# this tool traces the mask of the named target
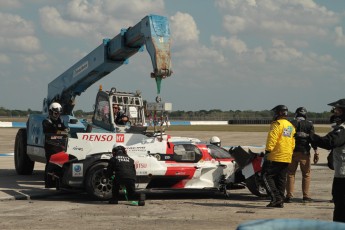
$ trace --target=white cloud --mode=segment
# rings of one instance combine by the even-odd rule
[[[86,23],[79,22],[73,21],[69,21],[62,18],[60,13],[56,8],[52,7],[44,7],[39,10],[41,23],[43,28],[48,32],[54,35],[63,36],[75,37],[79,37],[88,33],[92,31],[92,26]]]
[[[216,46],[218,45],[221,47],[226,48],[230,48],[238,54],[241,54],[247,52],[248,50],[245,42],[239,39],[235,36],[234,36],[229,39],[228,39],[225,37],[221,37],[211,36],[211,40],[212,44]]]
[[[268,33],[284,35],[295,35],[297,34],[305,36],[327,36],[329,28],[326,28],[340,21],[339,16],[323,7],[316,4],[311,0],[300,1],[298,0],[281,0],[277,1],[267,0],[254,1],[232,0],[220,0],[216,2],[216,6],[224,13],[223,20],[223,27],[232,34],[241,32],[258,33]]]
[[[192,16],[188,14],[179,12],[177,12],[173,17],[172,15],[170,19],[171,21],[171,31],[174,45],[178,45],[177,46],[188,43],[195,43],[199,41],[199,33],[200,33],[194,20]]]
[[[11,41],[7,40],[8,45],[9,44],[12,44],[12,49],[21,52],[35,52],[40,50],[40,42],[37,37],[33,36],[21,36],[23,37],[12,38],[12,40]]]
[[[256,58],[257,62],[260,63],[265,63],[266,61],[267,56],[265,51],[264,51],[262,47],[258,47],[254,49],[253,52],[253,57]]]
[[[29,21],[27,21],[21,17],[17,15],[12,14],[0,13],[0,28],[2,28],[0,31],[0,50],[6,50],[22,52],[37,52],[40,48],[40,43],[39,39],[35,36],[35,32],[33,24]]]
[[[164,6],[164,2],[160,0],[141,1],[135,0],[122,1],[116,0],[107,0],[103,1],[97,0],[90,1],[84,0],[73,0],[64,5],[62,4],[55,7],[49,7],[47,6],[40,9],[40,14],[41,24],[45,31],[53,35],[73,37],[80,37],[84,36],[89,40],[95,40],[99,41],[101,38],[108,37],[119,33],[121,28],[127,28],[134,25],[146,15],[154,13],[152,12],[162,13]]]
[[[225,15],[224,18],[223,23],[223,27],[228,31],[233,34],[237,34],[239,32],[244,30],[245,28],[246,21],[244,18],[237,16]]]
[[[277,39],[273,39],[272,42],[273,46],[269,51],[270,58],[275,61],[284,61],[295,60],[296,58],[300,58],[304,55],[301,52],[294,48],[288,47],[286,45],[284,41],[282,40]]]
[[[92,22],[99,21],[99,22],[104,20],[104,17],[102,11],[102,2],[100,1],[96,1],[94,5],[85,0],[73,0],[68,3],[66,9],[67,7],[67,12],[70,18],[74,20],[82,21],[85,22],[87,21]]]
[[[316,25],[309,25],[303,24],[305,25],[300,25],[287,21],[274,21],[264,20],[266,21],[262,21],[260,25],[261,29],[272,32],[272,33],[281,34],[295,34],[304,35],[323,36],[327,35],[328,31]]]
[[[8,8],[17,8],[21,7],[21,4],[19,0],[0,0],[0,7],[1,9]]]
[[[336,38],[336,45],[339,46],[345,46],[345,38],[342,27],[337,27],[335,28]]]
[[[224,56],[216,50],[204,46],[198,47],[198,49],[193,48],[195,47],[186,46],[185,48],[180,51],[174,53],[175,63],[178,63],[175,65],[180,65],[191,69],[196,68],[204,67],[206,65],[212,65],[211,63],[215,64],[219,64],[223,65],[226,64]]]
[[[9,59],[8,55],[0,53],[0,64],[10,64],[11,62],[10,57]]]
[[[28,21],[17,15],[5,13],[0,13],[0,28],[1,28],[0,32],[0,36],[5,37],[10,37],[26,35],[33,35],[34,33],[34,27],[32,23]]]
[[[24,63],[26,64],[25,67],[27,71],[32,72],[37,72],[41,70],[48,69],[51,67],[51,64],[49,64],[49,60],[45,54],[34,54],[36,55],[24,56],[23,55],[20,57],[23,62]]]
[[[138,0],[125,0],[127,1],[119,0],[105,0],[103,6],[104,4],[104,8],[105,12],[110,13],[114,15],[118,18],[125,18],[134,20],[138,20],[138,15],[159,14],[163,12],[164,10],[164,1],[162,0],[144,0],[146,1]]]

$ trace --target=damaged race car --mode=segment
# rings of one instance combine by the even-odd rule
[[[233,188],[242,188],[246,185],[253,194],[259,196],[263,196],[266,194],[261,184],[258,174],[249,169],[254,166],[259,166],[260,156],[244,167],[239,166],[229,152],[220,147],[210,144],[205,143],[196,138],[178,137],[174,137],[165,134],[161,134],[150,137],[142,134],[126,134],[113,133],[103,134],[84,133],[78,135],[77,139],[69,139],[66,153],[62,151],[51,156],[50,163],[54,165],[51,169],[50,175],[54,178],[58,188],[66,189],[85,188],[88,193],[94,198],[102,200],[108,200],[111,196],[111,190],[112,184],[109,178],[105,177],[103,169],[107,167],[108,161],[112,155],[110,150],[115,142],[126,147],[128,155],[134,159],[137,176],[137,189],[156,190],[154,189],[185,190],[192,190],[199,189],[225,193],[223,194],[229,197],[229,191]],[[238,154],[232,149],[230,152],[234,152],[237,158]],[[91,151],[96,148],[98,153]],[[57,166],[61,167],[59,170]]]
[[[235,182],[234,174],[236,169],[236,163],[229,153],[223,149],[216,146],[203,143],[198,139],[182,137],[172,137],[166,134],[149,137],[139,134],[88,134],[84,133],[77,139],[69,139],[68,147],[66,152],[62,152],[52,155],[50,163],[54,165],[49,175],[53,176],[59,188],[69,189],[76,188],[85,188],[87,192],[95,198],[105,200],[111,197],[111,180],[105,176],[103,169],[107,167],[108,161],[112,156],[110,151],[115,141],[119,145],[125,146],[128,154],[135,162],[137,177],[137,189],[207,189],[226,193],[226,186]],[[96,153],[89,152],[97,146],[98,152]],[[61,171],[56,167],[61,167]]]

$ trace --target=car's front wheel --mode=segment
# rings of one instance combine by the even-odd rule
[[[267,195],[267,193],[262,180],[260,176],[257,173],[252,176],[246,179],[245,184],[246,182],[246,186],[251,193],[259,197],[266,197]]]
[[[109,178],[108,179],[104,173],[104,168],[106,168],[108,164],[104,162],[100,162],[92,166],[88,171],[85,182],[86,190],[89,195],[98,200],[107,200],[111,198],[112,192],[112,182]]]

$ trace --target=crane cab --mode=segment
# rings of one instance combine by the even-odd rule
[[[144,101],[143,100],[140,92],[118,92],[115,87],[110,89],[112,90],[108,91],[99,90],[96,99],[92,121],[93,124],[108,131],[113,132],[134,132],[136,131],[143,132],[147,130],[145,119]],[[117,104],[120,108],[122,112],[126,114],[129,118],[129,122],[125,125],[117,125],[115,122],[115,116],[114,112],[112,108],[113,104]]]

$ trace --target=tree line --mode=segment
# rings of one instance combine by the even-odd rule
[[[170,120],[185,120],[208,121],[223,121],[230,120],[228,121],[249,120],[272,120],[272,112],[269,110],[256,111],[250,110],[232,110],[224,111],[217,109],[213,109],[211,110],[187,111],[181,110],[173,111],[168,114]],[[0,106],[0,117],[26,117],[32,114],[40,114],[43,112],[29,109],[25,110],[10,110]],[[330,112],[323,112],[319,113],[315,112],[308,112],[308,119],[315,121],[323,121],[327,122],[330,116]],[[89,118],[93,116],[93,112],[86,112],[82,110],[74,110],[74,115],[79,118]],[[295,113],[289,112],[288,116],[292,118]],[[321,122],[314,122],[319,123]]]

